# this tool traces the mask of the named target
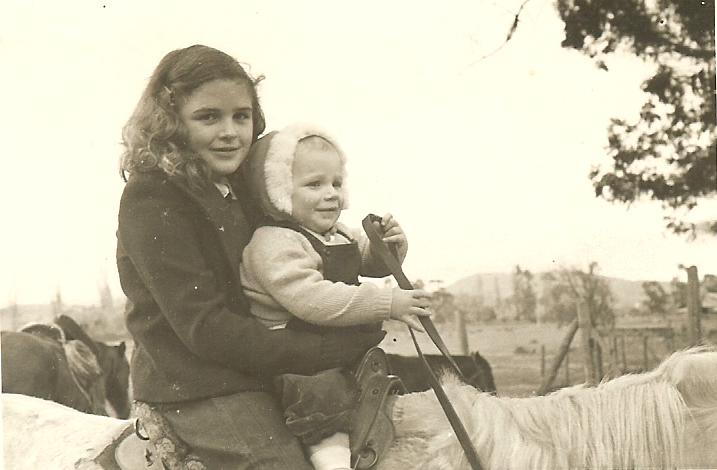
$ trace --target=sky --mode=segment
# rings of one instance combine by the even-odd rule
[[[587,175],[594,165],[606,164],[607,127],[612,116],[636,120],[644,97],[639,87],[652,68],[630,57],[608,58],[609,73],[598,69],[588,57],[560,48],[563,30],[552,1],[529,0],[512,40],[488,58],[504,41],[520,2],[514,0],[418,2],[412,0],[219,2],[44,0],[0,3],[0,66],[4,72],[0,94],[0,137],[3,149],[0,191],[0,308],[9,304],[46,303],[59,292],[66,303],[99,304],[98,286],[107,282],[115,296],[122,296],[115,264],[117,210],[123,184],[117,171],[122,129],[157,63],[168,51],[200,43],[221,49],[247,65],[254,76],[264,75],[259,91],[270,131],[296,121],[312,121],[333,132],[347,153],[351,205],[340,220],[356,227],[368,212],[393,214],[409,236],[409,254],[403,268],[409,278],[448,284],[473,273],[511,272],[518,265],[533,272],[598,263],[600,274],[634,280],[665,280],[687,277],[678,265],[697,265],[700,274],[717,273],[717,240],[710,238],[690,242],[666,232],[659,204],[614,205],[596,197]],[[702,210],[704,216],[717,208],[714,204]]]

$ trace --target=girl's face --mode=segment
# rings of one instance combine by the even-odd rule
[[[338,220],[344,204],[344,193],[342,189],[343,179],[343,167],[338,152],[334,149],[313,149],[304,147],[300,142],[297,147],[293,167],[292,217],[297,223],[310,230],[322,234],[330,230]]]
[[[213,181],[220,182],[228,175],[236,171],[246,157],[252,142],[253,127],[252,114],[252,99],[246,84],[241,81],[218,79],[203,84],[184,99],[179,108],[179,116],[187,132],[187,142],[189,149],[199,155],[210,166]]]

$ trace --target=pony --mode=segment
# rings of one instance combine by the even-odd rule
[[[594,387],[575,386],[544,396],[521,398],[498,397],[477,390],[446,374],[442,384],[467,431],[486,469],[717,468],[717,351],[701,348],[673,353],[651,372],[620,377]],[[101,470],[97,457],[121,434],[131,428],[132,421],[84,414],[55,403],[18,395],[3,395],[3,433],[5,466],[14,470],[37,469],[58,469]],[[389,412],[395,431],[395,440],[377,465],[377,470],[415,469],[452,470],[470,468],[433,391],[426,391],[390,397]]]
[[[395,354],[387,354],[388,372],[401,378],[407,393],[425,391],[430,388],[422,362],[418,356],[406,356]],[[465,378],[467,383],[479,390],[493,394],[497,392],[491,367],[487,360],[476,351],[469,355],[456,355],[452,356]],[[432,370],[440,377],[447,371],[451,372],[452,368],[447,358],[439,354],[425,354],[424,356]]]
[[[59,325],[32,324],[25,327],[19,332],[3,331],[0,338],[2,379],[2,391],[6,393],[18,393],[55,401],[83,412],[127,418],[130,414],[131,402],[129,396],[129,365],[125,355],[126,347],[124,343],[113,345],[93,341],[70,317],[62,316],[55,320]],[[81,330],[82,339],[74,339]]]

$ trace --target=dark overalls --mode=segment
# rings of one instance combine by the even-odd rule
[[[338,432],[350,432],[354,425],[355,413],[359,400],[359,392],[354,371],[336,368],[319,372],[311,376],[288,374],[277,377],[275,383],[282,400],[287,427],[306,445],[312,445]],[[351,285],[359,285],[359,276],[361,265],[361,255],[357,241],[343,232],[338,232],[352,243],[328,246],[296,223],[272,221],[266,224],[292,229],[305,236],[322,259],[324,279],[334,282],[341,282]],[[310,324],[298,318],[293,318],[287,323],[287,328],[320,332],[339,328]],[[381,323],[374,323],[349,328],[375,331],[381,329]]]

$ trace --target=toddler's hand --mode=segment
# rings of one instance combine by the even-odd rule
[[[407,238],[404,232],[396,220],[389,212],[382,217],[380,222],[374,221],[373,223],[375,227],[382,236],[383,241],[386,243],[392,243],[401,246],[407,244]]]
[[[430,300],[431,296],[428,292],[419,289],[415,290],[403,290],[397,287],[393,289],[392,301],[389,318],[403,322],[412,328],[418,331],[425,332],[417,316],[429,316],[432,314],[425,309],[430,307]]]

